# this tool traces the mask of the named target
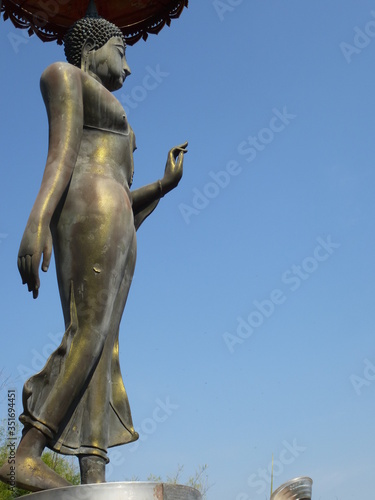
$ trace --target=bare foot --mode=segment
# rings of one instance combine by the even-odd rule
[[[23,489],[34,492],[49,489],[70,486],[72,485],[47,466],[40,457],[46,444],[46,438],[42,432],[35,428],[31,427],[24,433],[15,455],[15,459],[7,461],[0,469],[0,480],[12,486],[16,486]]]
[[[16,455],[16,463],[11,465],[6,462],[0,469],[0,480],[13,486],[34,492],[48,489],[66,487],[72,484],[60,476],[46,465],[41,459],[41,458],[29,457],[24,458]]]

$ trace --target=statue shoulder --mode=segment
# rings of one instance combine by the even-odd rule
[[[49,87],[51,86],[53,87],[63,85],[70,86],[73,84],[75,85],[82,80],[82,70],[71,64],[66,62],[56,62],[53,63],[45,69],[41,76],[40,83],[42,90],[45,86]]]

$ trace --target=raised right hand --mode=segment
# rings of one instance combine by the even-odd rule
[[[173,148],[169,151],[163,179],[161,180],[162,184],[163,191],[163,195],[176,187],[181,179],[183,171],[183,162],[184,156],[187,152],[188,141],[182,144]]]

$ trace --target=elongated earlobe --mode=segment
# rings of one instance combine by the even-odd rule
[[[81,53],[81,70],[85,71],[86,73],[89,69],[89,66],[88,61],[89,53],[95,50],[95,44],[94,40],[90,37],[89,36],[83,45]]]

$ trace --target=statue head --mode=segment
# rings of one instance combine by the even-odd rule
[[[123,39],[124,47],[126,47],[126,41],[121,31],[116,25],[97,15],[86,15],[85,17],[75,22],[69,29],[64,38],[64,49],[66,58],[68,62],[78,67],[81,67],[83,51],[86,44],[89,44],[91,50],[97,50],[106,44],[111,38],[115,37]]]
[[[126,77],[130,74],[130,70],[127,64],[125,56],[126,41],[120,29],[116,25],[97,15],[87,15],[73,24],[66,34],[64,41],[64,48],[67,61],[88,73],[103,84],[110,91],[118,90],[122,85]]]

